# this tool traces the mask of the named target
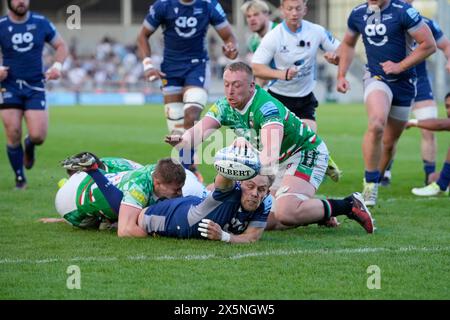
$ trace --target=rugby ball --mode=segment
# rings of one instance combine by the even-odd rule
[[[259,174],[261,166],[258,154],[252,148],[247,148],[241,153],[238,148],[232,146],[221,149],[217,152],[215,157],[214,166],[217,172],[221,175],[231,180],[240,181],[251,179]]]

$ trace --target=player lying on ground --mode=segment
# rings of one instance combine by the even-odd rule
[[[346,215],[360,223],[368,233],[373,233],[374,229],[373,221],[359,194],[355,193],[341,200],[327,199],[323,200],[313,198],[324,177],[328,163],[328,150],[323,140],[301,120],[292,113],[279,101],[255,84],[251,68],[245,62],[230,63],[225,69],[224,76],[225,97],[217,101],[200,121],[182,136],[172,135],[166,137],[166,142],[180,149],[184,148],[189,149],[207,139],[211,134],[222,126],[230,127],[244,141],[248,140],[261,152],[262,174],[277,174],[270,191],[276,200],[268,221],[267,229],[277,229],[306,225],[330,220],[339,215]]]
[[[65,206],[64,203],[72,203],[71,196],[75,192],[78,194],[85,186],[85,181],[93,182],[84,174],[79,175],[79,170],[72,169],[74,161],[87,161],[93,157],[98,167],[106,173],[108,173],[107,177],[112,180],[119,178],[117,174],[144,168],[144,166],[134,161],[122,158],[110,157],[99,158],[92,153],[82,152],[63,161],[62,165],[65,167],[70,177],[69,179],[63,179],[60,188],[64,190],[57,192],[55,203],[58,213],[65,218],[44,218],[39,220],[44,223],[67,222],[77,227],[88,228],[109,228],[117,221],[117,217],[113,214],[109,215],[95,213],[91,215],[87,215],[86,208],[79,203],[77,207],[76,213],[72,212],[73,206]],[[194,195],[203,198],[208,194],[207,190],[198,180],[192,172],[185,170],[186,175],[186,179],[182,189],[182,195]],[[88,208],[96,208],[100,213],[106,209],[101,207],[108,205],[98,199],[93,198],[92,204],[89,200],[87,203]],[[155,187],[155,193],[160,194],[158,182]],[[94,183],[90,188],[93,190],[97,187]],[[137,192],[132,190],[132,193],[137,195]]]
[[[239,184],[219,175],[215,179],[215,190],[204,199],[194,196],[183,197],[159,201],[155,204],[140,210],[138,214],[122,216],[121,208],[126,200],[127,192],[120,188],[121,184],[116,187],[111,177],[118,179],[117,175],[104,174],[98,168],[95,157],[87,152],[84,157],[74,157],[66,161],[66,166],[72,165],[70,169],[86,171],[76,173],[71,177],[88,174],[93,179],[92,184],[98,186],[96,198],[102,193],[102,199],[108,202],[108,209],[113,212],[118,212],[118,237],[145,237],[149,235],[156,235],[181,238],[200,238],[205,237],[209,239],[237,243],[253,242],[258,240],[261,236],[266,224],[267,217],[270,211],[272,202],[269,190],[273,178],[266,176],[259,176]],[[88,207],[83,207],[85,215],[96,215],[100,210],[91,206],[91,213]],[[123,198],[122,203],[118,200],[121,194]],[[126,180],[129,184],[131,180]],[[90,188],[81,188],[85,190]]]
[[[69,179],[58,191],[55,200],[55,205],[58,213],[72,225],[84,228],[97,228],[101,221],[105,218],[112,222],[117,221],[119,214],[122,218],[122,229],[124,233],[133,232],[137,227],[135,219],[143,208],[154,203],[161,198],[173,198],[181,195],[186,176],[183,166],[169,158],[158,160],[157,165],[147,165],[138,169],[116,173],[111,173],[105,178],[101,170],[93,170],[90,176],[83,172],[78,172],[72,175]],[[66,169],[70,166],[70,170],[79,170],[85,166],[97,167],[96,158],[88,153],[80,157],[72,157],[65,160],[64,165]],[[95,175],[106,179],[105,183],[100,185],[95,182]]]

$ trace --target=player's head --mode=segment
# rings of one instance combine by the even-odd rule
[[[23,16],[26,15],[29,9],[30,0],[7,0],[7,4],[10,11],[12,11],[15,15],[19,16]]]
[[[265,176],[259,175],[249,180],[243,181],[241,183],[242,196],[241,194],[241,206],[247,211],[255,211],[261,204],[264,198],[268,195],[270,187],[274,180],[274,176]]]
[[[297,23],[303,19],[307,12],[307,0],[281,0],[281,9],[283,16],[285,20],[288,25]]]
[[[445,97],[445,106],[447,113],[447,117],[450,118],[450,91]]]
[[[241,62],[234,62],[226,66],[223,76],[224,82],[224,89],[226,98],[231,107],[239,109],[243,109],[247,103],[253,95],[255,88],[254,76],[251,67],[245,63]]]
[[[171,158],[164,158],[159,160],[155,168],[153,175],[154,191],[156,195],[160,198],[174,198],[182,195],[182,188],[185,182],[186,174],[183,166],[177,161]]]
[[[246,2],[241,6],[241,10],[245,16],[248,25],[251,31],[259,33],[259,32],[263,31],[269,19],[269,7],[265,1],[259,0],[252,0]]]

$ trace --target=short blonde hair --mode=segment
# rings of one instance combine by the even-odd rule
[[[308,1],[309,0],[303,0],[304,5],[307,5]],[[284,0],[280,0],[280,5],[284,5],[282,4],[286,1]]]
[[[241,11],[245,14],[251,9],[255,10],[257,12],[267,13],[267,15],[270,11],[270,9],[268,5],[265,1],[259,0],[252,0],[244,3],[241,7]]]

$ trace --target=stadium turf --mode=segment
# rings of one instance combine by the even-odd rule
[[[42,224],[36,221],[43,217],[57,217],[54,205],[57,183],[65,174],[57,163],[68,155],[88,150],[102,156],[121,156],[143,163],[150,163],[169,154],[169,147],[162,142],[166,129],[162,105],[134,107],[53,107],[50,111],[50,126],[48,138],[44,146],[38,149],[35,167],[27,173],[29,183],[26,191],[13,191],[14,179],[4,152],[0,152],[0,299],[329,299],[450,299],[450,213],[449,198],[423,199],[413,196],[409,190],[424,183],[419,148],[419,131],[414,129],[407,131],[401,139],[393,171],[393,184],[389,187],[380,189],[380,202],[372,211],[378,228],[374,235],[367,235],[356,222],[340,218],[341,226],[336,229],[319,228],[315,225],[282,232],[266,232],[258,243],[247,245],[231,245],[213,241],[165,239],[120,239],[111,231],[85,231],[63,224]],[[324,105],[318,109],[319,134],[324,138],[335,160],[344,172],[343,180],[337,184],[326,180],[318,191],[319,196],[340,197],[361,190],[363,165],[361,151],[362,136],[367,122],[363,105]],[[78,265],[81,275],[81,289],[68,290],[68,266]],[[437,166],[440,170],[449,142],[448,133],[438,133],[439,150]],[[214,170],[205,165],[200,168],[207,182],[212,181]],[[380,271],[380,289],[368,289],[376,284],[373,270]],[[0,146],[6,145],[3,133],[0,137]]]

